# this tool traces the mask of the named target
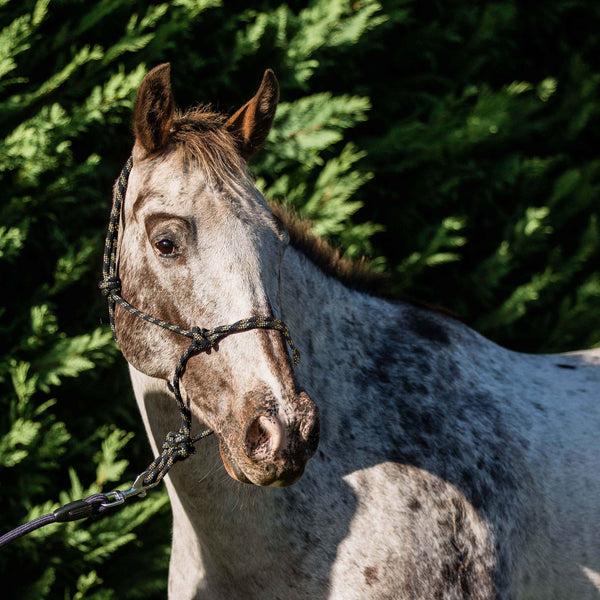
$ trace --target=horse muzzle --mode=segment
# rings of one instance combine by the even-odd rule
[[[254,411],[239,429],[241,435],[228,440],[226,435],[220,437],[220,452],[226,469],[231,477],[241,482],[264,486],[288,486],[296,482],[302,475],[308,461],[315,454],[319,441],[320,424],[318,408],[305,392],[300,392],[292,403],[293,411],[280,411],[271,404],[260,407]]]

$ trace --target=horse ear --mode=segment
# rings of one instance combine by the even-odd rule
[[[136,139],[148,153],[155,153],[164,147],[173,122],[174,110],[174,102],[171,90],[170,79],[170,63],[165,63],[156,67],[148,73],[142,82],[138,91],[133,114],[133,128]]]
[[[240,153],[244,159],[248,160],[262,145],[266,139],[271,127],[275,114],[279,97],[279,86],[273,70],[269,69],[265,71],[261,85],[255,96],[227,120],[226,126],[236,139]]]

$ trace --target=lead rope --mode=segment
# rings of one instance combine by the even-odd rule
[[[209,330],[197,327],[187,329],[167,322],[134,307],[121,296],[121,282],[117,273],[117,247],[122,205],[125,197],[129,176],[133,166],[133,158],[129,157],[118,179],[105,244],[103,260],[103,277],[99,287],[107,299],[110,324],[114,339],[118,344],[115,322],[115,308],[118,303],[124,310],[148,322],[188,338],[192,341],[179,358],[172,380],[166,385],[174,397],[181,416],[181,423],[178,431],[170,431],[162,445],[162,452],[143,472],[138,475],[130,489],[125,491],[114,490],[105,494],[94,494],[85,499],[77,500],[60,507],[51,513],[24,524],[0,537],[0,548],[22,536],[50,523],[72,521],[103,514],[107,509],[121,504],[130,497],[139,496],[144,498],[147,490],[159,484],[175,462],[186,459],[195,452],[194,444],[212,434],[212,430],[206,429],[195,436],[191,435],[191,412],[183,400],[180,389],[180,380],[185,371],[188,360],[195,354],[209,351],[223,338],[231,334],[256,329],[272,329],[280,332],[290,347],[295,365],[299,363],[300,356],[286,324],[279,319],[273,317],[255,316]]]

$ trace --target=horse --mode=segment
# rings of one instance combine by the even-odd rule
[[[191,356],[181,381],[181,393],[193,416],[193,428],[210,427],[217,435],[202,441],[191,458],[178,464],[165,479],[174,515],[168,587],[170,599],[324,599],[477,600],[600,599],[600,401],[600,350],[553,355],[530,355],[511,351],[489,341],[452,316],[411,301],[382,297],[360,266],[348,262],[295,215],[265,201],[250,177],[247,160],[263,145],[274,118],[279,96],[277,78],[267,69],[256,95],[230,117],[200,107],[182,113],[175,110],[168,63],[154,68],[140,85],[133,113],[133,165],[122,210],[118,262],[123,297],[139,309],[182,327],[214,327],[253,315],[266,315],[284,320],[303,358],[294,369],[281,332],[255,329],[230,335],[208,351]],[[155,456],[166,432],[176,427],[178,416],[166,382],[186,343],[181,336],[138,319],[117,305],[114,316],[118,342],[130,368],[133,390]]]

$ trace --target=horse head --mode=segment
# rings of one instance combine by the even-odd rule
[[[267,70],[257,94],[230,118],[199,108],[181,114],[175,108],[169,80],[169,64],[158,66],[141,82],[132,118],[134,134],[133,165],[122,210],[118,257],[122,296],[138,308],[161,319],[185,327],[211,328],[253,316],[280,317],[279,272],[289,236],[279,220],[274,217],[248,174],[246,162],[263,143],[273,122],[278,99],[278,83],[273,73]],[[290,485],[302,475],[307,461],[315,453],[319,437],[319,416],[317,406],[297,384],[282,333],[272,330],[253,330],[229,335],[208,351],[191,356],[181,381],[182,393],[193,414],[218,435],[223,463],[233,479],[259,485]],[[125,358],[139,371],[153,377],[168,379],[189,340],[135,317],[118,306],[115,315],[116,334]]]

